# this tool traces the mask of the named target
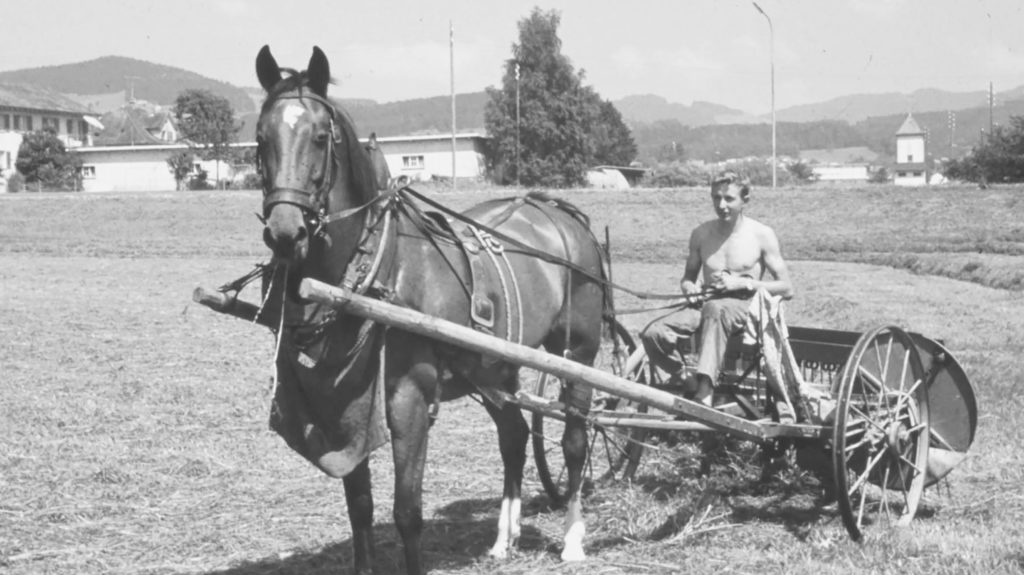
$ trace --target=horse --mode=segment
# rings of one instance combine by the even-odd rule
[[[471,290],[472,262],[457,234],[437,232],[437,218],[425,216],[396,190],[381,193],[367,149],[358,144],[355,126],[346,112],[326,96],[331,73],[326,55],[316,46],[304,72],[280,67],[266,45],[256,57],[257,78],[267,94],[257,124],[258,159],[263,185],[264,239],[277,271],[263,280],[267,306],[279,300],[284,311],[278,337],[277,382],[270,424],[294,449],[330,476],[343,478],[357,573],[370,573],[374,559],[373,510],[368,452],[390,440],[395,475],[393,519],[403,544],[407,573],[422,573],[422,484],[430,426],[441,402],[478,392],[497,429],[504,479],[496,539],[488,554],[503,559],[520,536],[521,487],[529,428],[513,398],[518,386],[518,367],[424,337],[389,328],[306,301],[298,295],[299,279],[309,277],[364,293],[466,326],[479,314]],[[524,197],[484,201],[460,214],[506,239],[505,253],[518,298],[499,300],[493,308],[494,333],[514,333],[519,342],[591,365],[599,347],[606,306],[604,253],[583,214],[564,201],[529,194]],[[562,441],[568,474],[563,560],[582,560],[585,529],[580,490],[587,451],[585,416],[591,400],[590,388],[567,384],[564,399],[569,414]],[[384,431],[360,423],[376,419]]]

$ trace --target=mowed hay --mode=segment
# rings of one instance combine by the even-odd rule
[[[255,193],[143,195],[37,195],[0,198],[0,364],[4,376],[0,407],[0,570],[11,573],[346,573],[352,560],[341,482],[325,478],[266,429],[273,341],[266,330],[189,303],[195,285],[213,287],[243,274],[264,258]],[[517,552],[505,562],[481,559],[495,538],[502,471],[493,426],[481,407],[468,398],[444,406],[432,433],[424,496],[426,561],[434,573],[900,572],[905,573],[1019,572],[1023,560],[1022,429],[1019,358],[1024,350],[1024,300],[1021,293],[872,265],[806,261],[801,253],[851,254],[853,244],[875,254],[897,241],[927,244],[935,229],[899,228],[900,219],[887,214],[870,223],[860,216],[863,202],[912,202],[928,207],[954,237],[1000,222],[1000,216],[946,191],[905,196],[841,191],[820,203],[809,189],[774,195],[756,189],[752,213],[776,227],[791,261],[799,295],[786,309],[791,324],[858,331],[890,321],[943,340],[961,362],[977,388],[982,416],[972,456],[926,497],[920,517],[907,529],[869,529],[864,545],[851,543],[813,473],[783,466],[764,482],[756,446],[731,441],[713,457],[710,475],[700,475],[700,450],[694,438],[662,442],[646,455],[634,483],[597,485],[588,501],[588,562],[566,566],[559,562],[564,515],[550,509],[531,461],[525,471],[523,532]],[[610,225],[617,281],[641,290],[676,290],[688,228],[711,212],[704,189],[674,192],[564,193],[594,218],[596,232]],[[391,519],[392,472],[387,448],[373,454],[379,573],[401,572],[401,547]],[[438,195],[445,202],[462,208],[478,198],[468,193]],[[635,333],[653,316],[639,315],[621,318]],[[933,208],[941,202],[962,215],[946,219]],[[642,303],[618,294],[620,308]],[[858,245],[855,225],[871,230]],[[951,251],[951,258],[990,256]],[[479,198],[510,195],[496,190]]]

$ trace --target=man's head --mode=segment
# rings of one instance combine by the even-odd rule
[[[741,215],[750,198],[750,188],[748,180],[740,179],[735,173],[727,172],[716,177],[711,184],[711,195],[714,207],[720,221],[733,222]]]

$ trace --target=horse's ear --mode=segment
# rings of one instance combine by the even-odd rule
[[[307,68],[307,72],[309,80],[309,85],[313,92],[322,97],[326,97],[327,86],[330,81],[330,74],[329,63],[327,57],[319,47],[314,46],[312,55]]]
[[[270,50],[268,45],[264,45],[259,52],[256,59],[256,72],[261,85],[265,90],[269,92],[273,86],[277,84],[282,78],[280,69]]]
[[[368,142],[375,145],[377,143],[377,139],[376,134],[375,132],[371,132]]]

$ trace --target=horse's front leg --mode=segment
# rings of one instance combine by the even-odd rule
[[[510,549],[514,547],[521,533],[521,490],[526,454],[526,447],[529,436],[529,429],[518,406],[508,403],[500,409],[488,402],[484,403],[498,430],[499,445],[504,467],[504,482],[502,503],[498,526],[497,538],[489,553],[492,557],[503,559],[508,556]]]
[[[561,557],[563,561],[583,561],[586,557],[582,542],[586,533],[582,502],[582,491],[583,471],[587,460],[588,442],[587,429],[585,417],[590,405],[592,390],[585,386],[575,386],[567,383],[565,394],[565,402],[568,409],[562,441],[562,446],[568,474],[567,500],[565,523],[564,545]]]
[[[369,458],[367,458],[343,479],[348,512],[353,535],[354,560],[355,574],[360,575],[371,575],[374,561],[373,510],[373,503],[369,465]]]
[[[403,542],[407,573],[414,575],[424,574],[421,545],[423,522],[422,497],[422,484],[427,453],[429,424],[428,407],[437,389],[437,370],[432,353],[419,348],[410,342],[403,341],[403,345],[396,346],[391,342],[391,349],[402,349],[407,356],[399,359],[399,354],[388,354],[389,373],[388,422],[392,437],[392,447],[395,470],[394,520]]]

